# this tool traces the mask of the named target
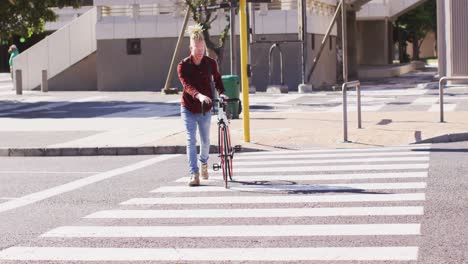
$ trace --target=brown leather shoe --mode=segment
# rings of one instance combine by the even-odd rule
[[[204,164],[206,165],[201,165],[201,173],[202,179],[207,180],[208,180],[209,176],[208,171],[208,164]]]
[[[200,182],[199,173],[193,173],[191,177],[189,182],[189,186],[193,187],[194,186],[199,186],[200,184]]]

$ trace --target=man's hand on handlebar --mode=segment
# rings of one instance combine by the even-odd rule
[[[220,97],[224,100],[229,99],[229,97],[223,93],[224,94],[220,94]]]
[[[197,99],[202,103],[211,104],[212,102],[212,101],[209,97],[204,95],[200,93],[197,95]]]

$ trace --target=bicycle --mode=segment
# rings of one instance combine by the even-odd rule
[[[232,182],[233,172],[233,161],[234,153],[241,150],[241,146],[237,145],[232,148],[229,127],[229,120],[225,108],[228,102],[239,102],[239,99],[224,99],[223,97],[219,97],[219,99],[212,101],[218,103],[217,119],[218,119],[217,126],[218,124],[218,151],[220,159],[220,163],[213,164],[213,170],[218,171],[221,167],[223,174],[224,187],[228,189],[228,180]],[[204,114],[204,104],[202,104],[202,111]],[[215,112],[215,108],[213,106],[213,112]]]

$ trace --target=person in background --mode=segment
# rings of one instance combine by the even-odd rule
[[[186,129],[187,149],[188,164],[191,177],[189,182],[189,186],[196,186],[200,185],[200,168],[202,179],[208,179],[208,163],[210,143],[210,130],[212,101],[215,97],[215,88],[222,97],[227,98],[224,94],[224,88],[218,68],[217,62],[205,55],[206,51],[206,44],[203,35],[203,28],[199,25],[190,26],[188,30],[190,37],[190,56],[182,60],[178,65],[177,69],[179,78],[183,86],[183,94],[181,100],[181,116]],[[200,134],[200,140],[201,142],[199,160],[201,169],[198,165],[196,141],[197,126]],[[202,102],[205,106],[204,113],[202,113]]]
[[[13,60],[18,54],[19,56],[19,52],[16,46],[17,45],[11,45],[9,48],[8,52],[10,55],[9,62],[11,77],[13,80]]]

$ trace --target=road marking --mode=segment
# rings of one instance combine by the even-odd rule
[[[320,261],[406,261],[417,260],[418,256],[418,247],[326,247],[308,248],[304,247],[298,248],[87,248],[65,247],[11,247],[0,252],[0,260],[34,260],[57,261],[179,261],[268,261],[272,262],[281,261],[311,261],[315,260]]]
[[[415,145],[407,145],[394,147],[370,148],[366,148],[356,149],[352,148],[348,149],[323,149],[301,150],[286,150],[282,151],[262,152],[257,152],[243,153],[240,155],[250,156],[250,155],[254,156],[259,155],[273,155],[294,154],[298,154],[321,153],[347,153],[351,152],[352,153],[367,152],[371,153],[378,152],[384,152],[400,150],[403,151],[411,151],[413,150],[419,153],[423,153],[424,150],[430,151],[431,144],[419,144]]]
[[[395,152],[373,153],[344,153],[322,154],[287,154],[281,155],[281,153],[277,155],[262,155],[262,152],[258,152],[258,155],[244,155],[243,153],[235,156],[235,161],[241,160],[245,160],[266,159],[270,160],[281,159],[290,159],[311,158],[309,159],[318,158],[334,158],[345,157],[349,158],[366,157],[375,157],[406,156],[419,156],[424,157],[430,154],[427,152]]]
[[[102,173],[98,171],[88,171],[78,172],[70,171],[72,172],[66,171],[0,171],[0,174],[89,174]]]
[[[377,102],[381,102],[392,101],[396,98],[390,97],[376,97],[362,96],[361,98],[361,102],[372,102],[370,103]],[[341,98],[334,98],[332,99],[327,101],[327,103],[342,103],[343,99]],[[347,98],[347,102],[350,103],[356,104],[357,102],[357,97],[352,96],[352,97]]]
[[[364,112],[374,112],[378,111],[386,105],[384,104],[380,104],[378,105],[362,105],[361,107],[361,111]],[[343,107],[342,105],[338,105],[340,106],[333,107],[329,109],[325,110],[325,112],[329,112],[334,113],[341,112],[343,111]],[[355,104],[349,104],[347,105],[348,109],[347,107],[348,114],[350,112],[354,112],[358,111],[355,109],[357,108]]]
[[[415,105],[419,104],[421,105],[434,104],[440,99],[436,97],[420,97],[413,101],[411,104]]]
[[[454,112],[457,105],[455,104],[444,104],[444,112]],[[433,104],[428,110],[428,112],[439,112],[440,110],[440,104]]]
[[[152,191],[154,193],[165,193],[184,192],[188,193],[193,192],[212,192],[253,191],[295,191],[299,192],[310,191],[317,191],[321,192],[328,191],[340,191],[363,190],[369,190],[367,189],[376,190],[399,189],[422,189],[426,188],[426,182],[403,182],[401,183],[356,183],[350,184],[346,183],[326,184],[304,185],[257,185],[233,186],[228,189],[220,186],[199,186],[195,188],[187,186],[166,186],[158,188]]]
[[[272,165],[307,164],[323,164],[334,163],[332,164],[341,163],[357,163],[380,162],[401,162],[403,161],[408,162],[429,161],[429,155],[424,157],[396,157],[374,158],[354,158],[332,159],[316,159],[300,160],[296,159],[292,160],[283,160],[263,161],[265,160],[259,161],[240,161],[240,162],[236,160],[235,164],[236,166],[253,165]]]
[[[16,197],[0,197],[0,200],[9,200],[18,199]]]
[[[304,96],[300,94],[296,94],[298,95],[288,95],[286,96],[282,95],[279,97],[273,100],[273,103],[284,103],[292,101],[300,98]]]
[[[272,167],[270,166],[266,167],[238,168],[234,167],[234,171],[243,173],[248,172],[252,173],[253,172],[303,172],[326,171],[354,171],[356,170],[361,171],[384,170],[399,170],[406,169],[404,170],[415,169],[428,169],[430,164],[407,164],[375,165],[359,164],[361,165],[346,165],[332,166],[328,165],[318,166],[306,166],[284,167]]]
[[[44,233],[41,237],[63,237],[67,238],[78,237],[97,237],[101,238],[124,237],[187,237],[271,237],[294,236],[300,237],[305,236],[357,236],[380,235],[420,235],[420,224],[344,224],[340,225],[326,224],[318,225],[235,225],[187,226],[68,226],[60,227]]]
[[[35,203],[36,202],[47,199],[54,196],[78,189],[79,188],[123,174],[143,168],[154,164],[160,162],[167,160],[173,157],[180,156],[178,155],[165,155],[163,156],[159,156],[129,165],[119,168],[97,174],[91,176],[58,186],[45,190],[34,193],[18,198],[14,200],[5,202],[0,204],[0,213]]]
[[[425,201],[425,193],[400,193],[398,194],[357,194],[335,195],[298,195],[276,196],[220,196],[188,197],[174,197],[152,198],[134,198],[121,203],[121,205],[145,205],[168,204],[277,204],[300,203],[337,203],[360,202],[377,202],[410,201]]]
[[[346,207],[324,208],[277,208],[255,209],[202,209],[180,210],[109,210],[97,212],[83,218],[128,219],[143,219],[166,218],[256,218],[281,217],[318,217],[341,216],[367,216],[400,215],[423,215],[423,207],[419,206],[396,206],[392,207]]]
[[[306,181],[329,180],[343,180],[366,179],[385,179],[408,178],[426,178],[428,174],[427,172],[403,172],[401,173],[366,173],[344,174],[321,174],[291,175],[287,174],[275,175],[249,175],[235,176],[232,178],[236,181],[248,181],[252,182],[257,181]],[[215,174],[217,175],[210,175],[209,180],[204,181],[222,181],[223,179],[221,175]],[[176,180],[175,182],[188,182],[190,177],[183,177]]]

